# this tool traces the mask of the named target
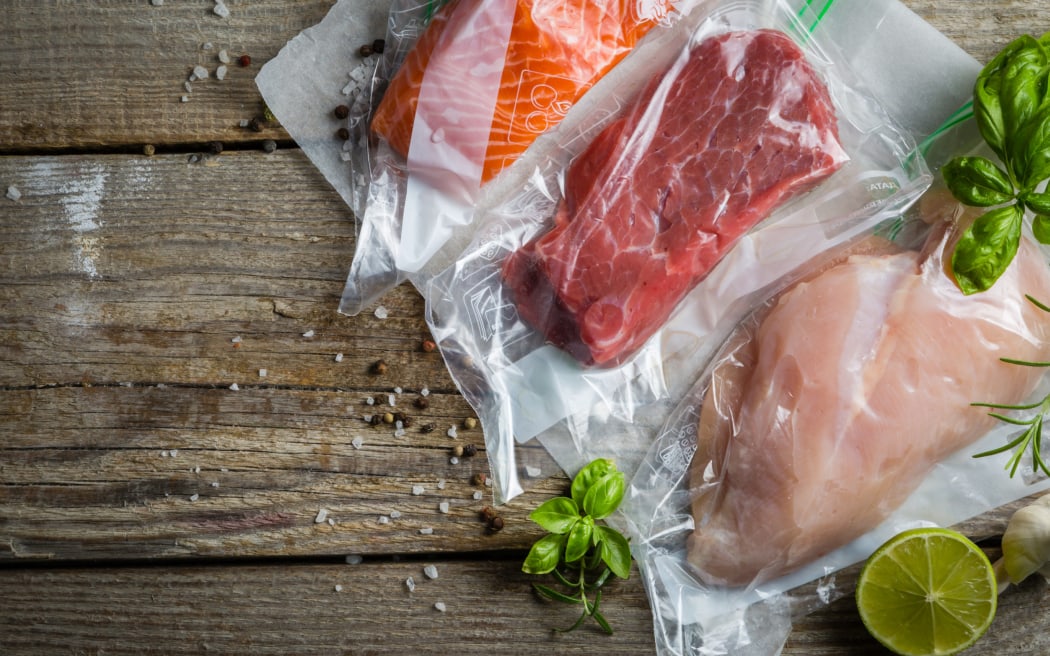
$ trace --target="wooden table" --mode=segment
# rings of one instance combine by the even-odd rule
[[[232,654],[653,654],[651,613],[638,576],[616,585],[605,604],[617,633],[607,638],[589,629],[561,636],[547,629],[571,622],[571,611],[536,601],[519,566],[538,529],[526,519],[529,510],[566,487],[561,473],[535,481],[527,493],[500,509],[506,529],[491,533],[477,517],[489,494],[471,478],[488,470],[484,455],[452,465],[446,428],[472,415],[436,352],[426,352],[422,300],[406,285],[384,298],[388,318],[342,316],[334,312],[355,243],[350,211],[278,125],[263,124],[258,132],[240,124],[264,113],[253,75],[287,40],[324,17],[333,0],[226,0],[228,19],[213,14],[214,0],[171,0],[158,7],[145,0],[6,0],[0,31],[0,448],[0,654]],[[983,62],[1015,35],[1050,28],[1050,5],[1034,0],[908,0],[907,4]],[[1007,593],[994,627],[972,653],[1050,653],[1050,603],[1041,582]],[[850,599],[798,622],[784,654],[883,653],[861,627]],[[383,402],[398,386],[397,405],[416,422],[403,438],[362,421],[369,395]],[[226,78],[183,85],[195,64],[213,65],[220,50],[252,57],[249,67],[231,63]],[[1009,507],[963,526],[993,550]],[[522,455],[548,472],[556,470],[541,449],[527,447]],[[460,427],[460,443],[482,444],[481,432]],[[431,391],[425,410],[413,405],[423,387]],[[18,201],[1,197],[10,185],[22,192]],[[208,151],[216,140],[225,146],[220,156]]]

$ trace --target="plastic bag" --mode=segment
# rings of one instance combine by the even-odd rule
[[[537,437],[567,472],[594,457],[614,457],[626,472],[640,461],[674,398],[691,382],[703,364],[719,327],[739,319],[747,309],[747,299],[814,255],[858,235],[885,218],[895,216],[924,190],[931,180],[922,159],[914,154],[914,143],[886,114],[812,15],[781,2],[706,3],[670,30],[659,58],[628,58],[617,68],[620,84],[592,105],[588,121],[560,126],[561,147],[539,164],[523,189],[500,203],[480,210],[475,237],[449,269],[434,277],[425,289],[429,322],[457,381],[472,381],[461,385],[482,421],[498,500],[510,499],[522,490],[513,446]],[[656,76],[672,81],[694,45],[725,34],[771,27],[796,39],[827,88],[837,113],[839,139],[850,160],[817,188],[777,209],[766,221],[743,236],[714,269],[679,304],[667,322],[633,354],[614,367],[587,367],[554,345],[522,318],[502,275],[507,257],[550,227],[565,193],[570,162],[623,114],[642,117],[628,138],[644,134],[658,123],[645,117],[659,115],[669,83],[658,86],[645,107],[631,109],[632,98]],[[626,168],[619,173],[625,187],[648,179],[645,171]]]
[[[534,1],[530,0],[450,1],[394,0],[383,57],[373,84],[373,107],[350,118],[359,229],[358,246],[340,306],[342,312],[354,315],[406,277],[425,282],[427,265],[453,235],[471,224],[475,205],[499,191],[483,190],[494,177],[516,161],[538,136],[554,129],[588,90],[633,49],[654,26],[672,19],[672,0],[641,2],[626,0]]]

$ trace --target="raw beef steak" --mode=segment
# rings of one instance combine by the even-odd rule
[[[502,270],[521,316],[554,343],[585,364],[617,364],[632,354],[663,324],[679,301],[707,274],[740,237],[788,199],[815,186],[848,159],[838,140],[836,119],[829,93],[794,42],[781,32],[760,30],[726,33],[703,40],[644,92],[575,159],[566,173],[565,194],[551,228],[511,255]]]

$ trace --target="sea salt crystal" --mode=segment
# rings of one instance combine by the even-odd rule
[[[429,389],[427,387],[423,387],[420,391],[420,395],[424,397],[428,396],[430,393]]]
[[[303,333],[302,332],[302,337],[306,338],[310,338],[314,336],[315,334],[314,330],[311,329]]]
[[[402,514],[401,512],[397,510],[392,510],[389,515],[391,519],[397,519],[401,518]]]
[[[483,498],[483,494],[480,490],[473,492],[473,499],[476,500],[480,500]]]
[[[164,0],[151,0],[151,5],[154,6],[161,6],[164,4]]]
[[[528,477],[535,478],[541,476],[541,469],[538,467],[534,467],[526,465],[525,470]]]
[[[187,80],[187,81],[184,82],[184,88],[188,93],[192,93],[193,89],[191,82]]]
[[[196,493],[192,495],[189,498],[190,501],[193,502],[197,501],[199,498],[199,494]]]
[[[229,387],[230,390],[234,391],[238,391],[239,387],[237,383],[232,383]]]
[[[177,449],[173,449],[169,451],[169,453],[170,457],[174,458],[178,456],[178,451]]]
[[[380,516],[378,519],[378,523],[381,524],[387,524],[390,522],[390,518],[386,516]]]
[[[448,437],[453,438],[457,438],[458,436],[457,430],[456,426],[452,425],[448,430],[447,433]]]
[[[343,590],[343,586],[339,584],[334,585],[334,589],[336,592],[340,592]]]
[[[190,99],[188,95],[184,95],[180,97],[180,102],[185,103],[189,102]]]
[[[267,369],[263,368],[258,370],[258,373],[259,377],[263,378],[267,377],[268,373]]]
[[[169,457],[169,451],[167,450],[162,450],[160,454],[162,458],[163,457]]]
[[[334,361],[338,363],[338,362],[342,362],[344,355],[343,353],[337,353],[335,357],[334,356]]]
[[[363,563],[363,556],[356,554],[352,554],[346,556],[345,560],[347,564],[355,565]]]
[[[229,471],[228,468],[222,467],[221,469],[220,467],[220,472],[221,472],[225,473]]]
[[[418,532],[422,535],[429,535],[433,534],[433,528],[429,527],[424,527],[426,528],[420,528]]]
[[[334,526],[336,523],[335,519],[330,517],[327,519],[327,523],[331,526]]]
[[[193,74],[196,78],[201,80],[209,78],[209,72],[205,67],[200,65],[196,65],[193,69]]]
[[[395,394],[402,394],[403,391],[401,387],[399,386],[397,387],[395,387],[394,390],[393,390]]]
[[[398,429],[403,429],[404,425],[403,421],[399,420],[398,419],[395,423],[395,428]]]
[[[324,508],[320,508],[317,513],[314,520],[315,523],[323,523],[327,518],[328,514],[328,510]]]
[[[455,465],[459,464],[459,459],[454,456],[449,459],[450,464]]]
[[[231,60],[228,53],[227,49],[221,49],[217,55],[219,61],[224,64],[228,64]]]
[[[432,565],[426,565],[423,570],[426,577],[430,579],[438,579],[438,571],[436,566]]]
[[[376,400],[372,397],[370,396],[365,399],[365,403],[370,406],[374,405]]]
[[[378,306],[374,311],[374,316],[377,318],[382,320],[388,318],[388,310],[383,306]]]
[[[409,576],[405,581],[405,584],[409,592],[413,592],[416,586],[413,577]]]
[[[236,336],[231,339],[231,343],[238,344],[243,342],[241,341],[243,341],[241,336]]]
[[[353,439],[351,443],[354,448],[358,449],[362,448],[363,444],[363,439],[359,436]]]
[[[444,490],[446,486],[446,482],[444,479],[440,479],[437,484],[437,488],[440,490]]]
[[[251,124],[251,120],[249,119],[240,119],[238,123],[239,127],[242,128],[248,128]]]
[[[437,611],[444,613],[447,609],[446,605],[442,602],[438,601],[440,602],[435,602],[434,607]]]
[[[438,508],[441,513],[445,514],[449,513],[450,505],[448,501],[444,501],[439,504]]]
[[[412,487],[412,494],[418,496],[424,494],[425,488],[421,485],[416,485]]]
[[[399,438],[404,436],[406,433],[405,429],[403,427],[399,427],[394,431],[393,435],[395,438]]]
[[[387,404],[390,406],[396,406],[396,399],[395,395],[391,394],[389,394],[387,398]]]
[[[228,18],[230,14],[230,10],[229,9],[222,0],[217,0],[214,9],[213,7],[213,12],[217,15],[222,18]]]
[[[227,66],[221,65],[216,68],[215,75],[216,79],[220,80],[224,80],[227,73]]]
[[[200,466],[195,466],[193,470],[193,471],[195,474],[199,474],[201,470]]]
[[[209,485],[214,488],[218,488],[220,487],[220,483],[218,481],[214,481]]]

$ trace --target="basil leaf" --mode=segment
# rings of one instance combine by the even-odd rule
[[[557,567],[562,549],[567,540],[566,535],[548,534],[533,544],[522,566],[522,571],[529,574],[544,574],[549,573]]]
[[[942,174],[949,189],[960,202],[971,206],[986,207],[1006,203],[1013,199],[1014,189],[1006,173],[988,159],[981,157],[956,157],[942,167]]]
[[[622,534],[615,530],[601,525],[598,529],[601,540],[601,554],[602,560],[617,577],[624,579],[629,578],[631,563],[631,554],[629,545],[627,540]]]
[[[580,519],[578,506],[573,500],[566,497],[556,497],[545,502],[530,513],[529,518],[551,533],[558,534],[564,534],[569,532],[575,522]]]
[[[1005,161],[1005,130],[1002,106],[1000,100],[1003,73],[1003,69],[1014,52],[1024,47],[1024,41],[1022,37],[1010,43],[985,66],[977,78],[974,89],[974,114],[981,136],[998,156]]]
[[[1016,142],[1011,148],[1014,159],[1014,171],[1021,186],[1024,191],[1034,190],[1040,182],[1050,177],[1050,102],[1032,116],[1029,122],[1017,133]]]
[[[964,294],[971,294],[989,289],[1002,274],[1012,260],[1018,249],[1024,212],[1018,204],[1014,204],[991,210],[980,216],[963,234],[956,246],[951,259],[952,270],[959,287]]]
[[[999,98],[1001,102],[1004,131],[1009,143],[1009,135],[1017,133],[1019,129],[1027,123],[1043,103],[1046,93],[1046,53],[1044,47],[1034,38],[1028,35],[1023,35],[1014,42],[1020,45],[1003,61]]]
[[[607,474],[592,485],[584,498],[583,505],[584,512],[595,519],[602,519],[614,512],[621,502],[626,489],[625,478],[623,472],[615,471]]]
[[[565,552],[565,562],[571,563],[581,559],[586,553],[590,546],[591,538],[594,528],[594,520],[589,517],[583,517],[573,526],[567,537]]]
[[[578,505],[582,506],[585,495],[591,486],[598,480],[611,471],[616,471],[615,463],[609,459],[600,458],[593,461],[581,469],[574,478],[571,487],[571,494],[572,498]]]
[[[1033,219],[1032,227],[1033,233],[1037,240],[1043,244],[1050,244],[1050,216],[1043,214],[1036,214]]]
[[[1022,195],[1022,199],[1027,207],[1037,214],[1045,214],[1050,215],[1050,193],[1040,193],[1033,192]]]

